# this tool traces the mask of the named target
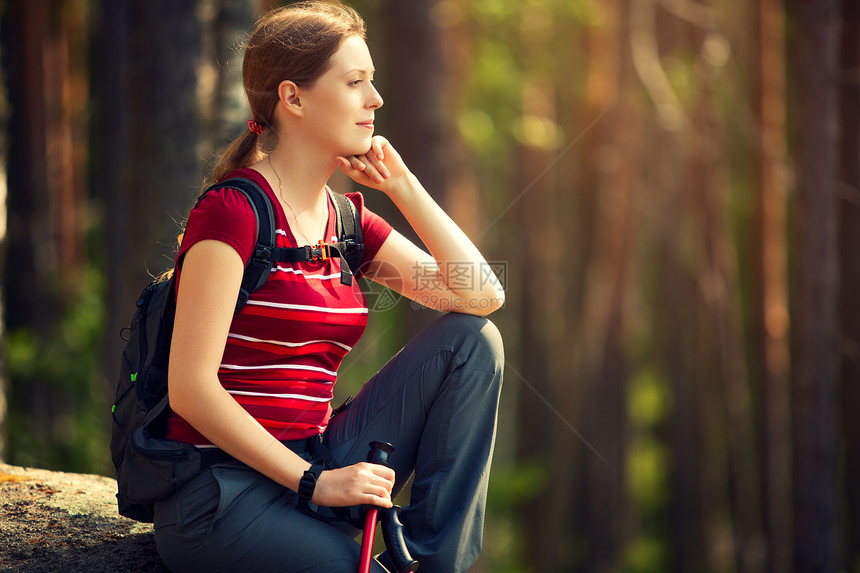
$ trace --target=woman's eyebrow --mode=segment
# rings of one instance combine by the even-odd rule
[[[370,69],[369,72],[365,69],[361,68],[353,68],[344,73],[344,75],[348,75],[353,73],[358,72],[362,74],[367,74],[371,75],[375,74],[375,69]]]

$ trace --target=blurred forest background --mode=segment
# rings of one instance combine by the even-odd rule
[[[493,316],[506,338],[507,371],[482,558],[473,571],[502,572],[860,572],[860,185],[860,1],[845,0],[354,0],[366,19],[384,105],[376,123],[427,186],[504,274],[508,305]],[[0,4],[2,196],[2,378],[0,382],[0,455],[11,464],[112,475],[106,444],[123,327],[149,278],[170,266],[174,239],[219,150],[245,128],[248,114],[240,84],[240,43],[260,12],[277,4],[271,0],[2,0]],[[373,311],[367,333],[341,370],[339,396],[351,393],[432,315],[366,286]],[[404,223],[385,197],[365,189],[370,205],[404,231]],[[354,184],[338,178],[334,189],[349,192]]]

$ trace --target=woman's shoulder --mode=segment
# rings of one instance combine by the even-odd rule
[[[355,204],[357,208],[362,209],[364,208],[364,197],[362,193],[360,191],[344,193],[344,196],[351,200]]]
[[[233,171],[218,182],[219,186],[206,191],[204,195],[200,197],[192,213],[196,210],[220,212],[220,217],[226,217],[239,220],[253,219],[254,211],[246,195],[235,186],[230,186],[228,180],[239,178],[250,180],[255,183],[266,193],[268,185],[263,177],[257,171],[248,168]]]
[[[375,220],[380,218],[368,208],[365,203],[365,196],[360,191],[344,193],[344,196],[352,202],[355,206],[357,215],[361,223],[363,228],[367,226],[369,222],[375,222]]]
[[[249,257],[256,241],[257,220],[255,212],[245,194],[237,189],[226,186],[227,187],[211,189],[200,198],[188,216],[183,243],[183,250],[187,250],[192,245],[203,240],[212,239],[228,243],[236,249],[245,261]]]
[[[230,179],[239,178],[247,179],[252,181],[262,188],[265,191],[269,190],[269,185],[267,181],[260,172],[252,168],[248,167],[235,170],[229,173],[222,179],[218,183],[222,183]]]

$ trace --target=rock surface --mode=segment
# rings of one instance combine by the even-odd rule
[[[0,463],[0,571],[53,572],[163,572],[168,571],[158,556],[150,524],[142,524],[120,516],[117,512],[115,480],[101,476],[58,472],[12,466]]]

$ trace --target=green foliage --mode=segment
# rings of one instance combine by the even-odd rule
[[[490,476],[487,505],[487,530],[492,533],[487,536],[481,559],[486,565],[486,570],[504,573],[517,573],[530,570],[523,563],[527,550],[523,543],[525,539],[522,520],[518,518],[519,510],[537,498],[546,487],[550,478],[548,464],[534,462],[500,467],[496,464]]]
[[[500,136],[492,140],[493,146],[475,149],[483,154],[497,153],[509,147],[505,140],[511,136],[510,127],[520,111],[522,93],[517,89],[520,76],[519,67],[513,48],[505,38],[495,38],[491,36],[481,38],[475,48],[476,55],[465,91],[461,96],[462,114],[479,110],[483,113],[491,112],[492,122]],[[471,143],[469,136],[464,133],[464,137]]]
[[[644,370],[631,381],[628,390],[628,415],[634,428],[641,430],[652,430],[657,428],[665,419],[667,412],[671,410],[672,405],[670,392],[664,381],[652,371]]]
[[[696,71],[696,61],[690,56],[675,55],[662,58],[662,64],[666,74],[668,81],[679,101],[685,110],[690,110],[696,101],[697,97],[697,83],[694,75]]]
[[[655,536],[639,536],[630,540],[624,550],[622,557],[622,570],[627,573],[659,573],[668,570],[669,561],[665,545],[662,539]]]
[[[657,514],[664,505],[668,496],[667,469],[668,454],[664,445],[649,435],[635,438],[630,446],[627,459],[627,479],[628,489],[633,503],[642,514]]]
[[[495,511],[490,504],[487,522],[487,529],[492,533],[485,535],[483,549],[479,560],[484,566],[482,570],[491,571],[495,573],[520,573],[530,570],[522,564],[523,540],[522,524],[515,518],[515,514]]]
[[[639,523],[639,532],[627,541],[621,559],[622,571],[634,573],[647,573],[667,570],[669,565],[669,550],[666,543],[665,530],[667,505],[669,497],[669,453],[659,434],[672,407],[671,395],[667,383],[654,370],[644,369],[629,382],[627,396],[627,407],[631,428],[631,437],[627,454],[626,479],[631,508]]]
[[[102,334],[105,317],[103,274],[95,268],[89,268],[83,273],[76,297],[50,333],[40,336],[33,328],[19,328],[6,333],[7,364],[10,382],[9,419],[9,461],[14,464],[107,474],[111,471],[107,457],[108,426],[106,384],[102,376],[101,355]]]
[[[529,463],[525,463],[515,466],[494,469],[491,476],[488,494],[489,504],[495,508],[515,508],[520,507],[536,498],[540,492],[544,490],[549,480],[547,464]]]

